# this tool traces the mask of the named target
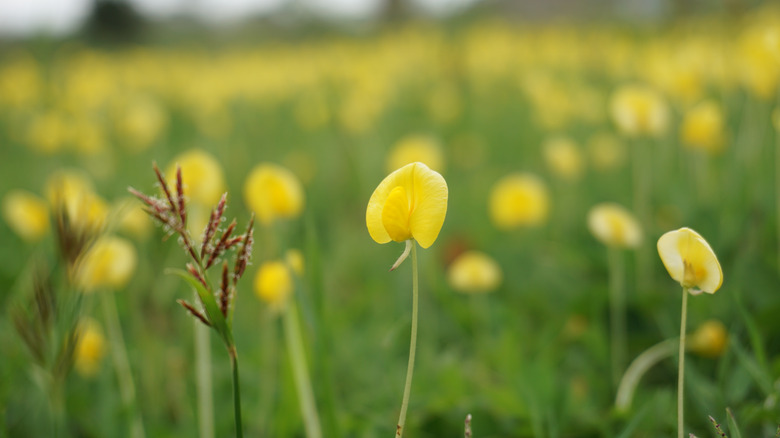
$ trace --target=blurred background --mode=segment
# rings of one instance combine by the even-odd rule
[[[211,208],[228,192],[227,214],[243,230],[252,211],[271,212],[256,224],[253,260],[237,290],[233,327],[240,363],[246,436],[306,437],[279,307],[296,306],[323,437],[371,437],[391,433],[398,415],[408,354],[412,267],[387,272],[404,247],[401,243],[376,244],[366,230],[366,204],[385,175],[411,161],[421,161],[444,176],[449,188],[448,214],[436,243],[420,252],[420,338],[407,427],[408,437],[463,436],[466,414],[473,414],[473,437],[671,437],[676,431],[677,350],[665,353],[640,376],[629,406],[615,407],[617,387],[630,362],[656,345],[679,336],[681,290],[659,259],[655,245],[662,233],[688,225],[705,237],[721,262],[724,280],[721,290],[689,299],[685,433],[718,437],[708,415],[723,423],[729,436],[773,437],[780,423],[780,183],[778,88],[780,81],[780,7],[773,1],[719,0],[538,1],[442,0],[264,0],[0,1],[0,436],[232,436],[230,363],[216,335],[199,336],[198,323],[175,302],[193,293],[165,268],[182,268],[187,259],[176,242],[146,216],[126,188],[157,194],[153,162],[170,178],[179,163],[184,175],[192,236],[199,240]],[[75,225],[101,230],[101,254],[70,265],[66,249],[81,235],[64,233],[61,208]],[[261,292],[260,267],[282,259],[296,284],[290,295]],[[625,354],[615,360],[609,294],[614,287],[625,295]],[[622,218],[590,223],[593,206],[617,203],[637,222],[638,240],[630,239]],[[212,366],[213,426],[203,426],[198,362]],[[255,186],[253,178],[266,163],[279,170],[278,182]],[[212,358],[201,356],[203,341]]]

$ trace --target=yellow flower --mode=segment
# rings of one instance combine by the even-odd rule
[[[150,233],[153,223],[150,219],[148,214],[145,212],[140,203],[133,199],[128,198],[117,202],[113,208],[113,213],[118,219],[117,225],[118,229],[140,240],[145,239]]]
[[[70,125],[61,111],[49,110],[45,112],[37,115],[32,119],[28,128],[27,137],[27,144],[35,150],[48,155],[56,153],[64,147],[70,140]]]
[[[225,191],[225,185],[223,171],[218,161],[211,154],[199,149],[191,149],[175,157],[167,168],[165,174],[171,188],[176,186],[176,166],[181,167],[184,192],[190,202],[196,203],[202,206],[210,207],[218,202]]]
[[[704,322],[689,338],[689,349],[704,357],[714,358],[720,356],[725,350],[728,340],[727,330],[721,322],[713,319]]]
[[[49,228],[49,210],[45,201],[33,194],[22,190],[12,190],[4,196],[2,204],[2,210],[3,216],[9,227],[21,237],[28,241],[37,241],[47,233]]]
[[[698,294],[702,292],[713,293],[719,289],[722,283],[723,277],[720,265],[715,254],[707,242],[693,230],[685,227],[677,230],[668,232],[661,236],[657,244],[658,252],[663,263],[672,278],[693,294]]]
[[[613,94],[610,104],[611,115],[619,130],[626,135],[634,137],[646,135],[658,137],[666,132],[669,122],[669,113],[667,105],[662,96],[653,89],[637,85],[628,85],[619,89]]]
[[[244,187],[245,202],[250,210],[254,211],[261,223],[267,225],[279,218],[294,218],[300,214],[304,205],[304,193],[301,184],[295,175],[284,167],[270,163],[261,163],[252,170],[247,178]]]
[[[46,193],[50,204],[56,208],[62,207],[65,211],[73,225],[84,228],[101,229],[105,224],[109,211],[107,203],[95,193],[91,182],[82,172],[67,170],[54,173],[48,180],[46,186]]]
[[[491,219],[495,226],[501,229],[511,229],[520,226],[533,226],[538,225],[546,221],[549,211],[549,199],[548,190],[543,181],[534,175],[523,173],[516,173],[507,176],[498,181],[491,190],[489,201],[489,210]]]
[[[257,296],[270,305],[273,310],[280,311],[285,307],[288,296],[293,292],[293,280],[291,274],[290,269],[286,263],[281,261],[270,261],[262,264],[258,270],[254,283],[254,289]]]
[[[599,133],[590,138],[588,142],[588,151],[593,167],[599,170],[607,170],[616,168],[622,165],[626,159],[626,149],[619,139],[613,135],[606,133]]]
[[[372,239],[381,244],[391,241],[402,242],[413,238],[424,248],[430,247],[438,236],[446,216],[448,196],[448,188],[445,180],[441,175],[419,161],[404,166],[388,175],[373,192],[368,203],[366,215],[366,224]]]
[[[137,96],[131,99],[126,99],[123,107],[118,110],[116,124],[117,133],[127,141],[126,145],[135,152],[139,152],[148,148],[156,141],[168,124],[168,116],[160,103],[151,98],[143,96]]]
[[[569,138],[561,137],[555,137],[545,142],[543,146],[543,155],[548,168],[556,175],[566,180],[572,181],[580,178],[583,171],[583,162],[581,153],[576,143]]]
[[[135,249],[128,240],[113,236],[103,236],[96,241],[81,261],[77,275],[78,282],[88,293],[100,288],[122,289],[134,274],[137,263],[137,257]]]
[[[642,243],[642,230],[636,218],[628,211],[620,205],[611,203],[602,203],[592,208],[588,214],[587,222],[589,229],[594,236],[605,245],[628,248],[636,248]]]
[[[77,340],[74,353],[74,365],[77,372],[84,377],[90,377],[95,375],[99,369],[100,364],[106,351],[106,342],[100,327],[97,322],[91,319],[85,319],[79,323],[77,331]]]
[[[708,100],[700,103],[689,110],[684,116],[680,130],[681,141],[689,147],[693,149],[700,149],[709,152],[719,152],[722,148],[724,144],[724,115],[721,106],[712,100]]]
[[[296,275],[301,276],[304,274],[304,259],[303,255],[300,250],[292,248],[294,249],[288,249],[285,254],[285,261],[290,268]]]
[[[438,172],[443,172],[444,160],[440,146],[434,138],[424,135],[415,134],[406,136],[397,142],[393,147],[388,157],[387,164],[387,171],[391,172],[413,162],[419,162],[423,163],[430,168]]]
[[[493,291],[501,284],[502,278],[502,270],[496,261],[486,254],[476,251],[466,251],[459,256],[450,266],[448,270],[447,277],[450,286],[457,291],[468,293],[481,293]]]

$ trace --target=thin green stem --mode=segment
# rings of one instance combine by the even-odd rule
[[[297,308],[294,302],[290,302],[284,312],[285,338],[287,343],[287,347],[293,369],[293,374],[298,395],[300,408],[304,421],[307,438],[321,438],[322,434],[320,422],[307,367],[300,328],[299,318]]]
[[[130,437],[135,438],[143,438],[145,435],[142,417],[136,403],[135,387],[124,341],[113,291],[103,291],[100,295],[112,353],[113,360],[117,376],[122,404],[131,416],[131,424]]]
[[[614,247],[608,247],[610,303],[611,341],[611,352],[613,385],[617,386],[624,369],[626,360],[627,343],[626,326],[626,309],[624,285],[624,270],[623,255],[620,248]]]
[[[200,438],[214,438],[213,388],[212,390],[210,331],[211,329],[203,324],[198,320],[193,317],[193,330],[195,343],[196,369],[196,386],[198,413],[199,434]]]
[[[618,387],[615,403],[616,412],[625,413],[630,409],[635,391],[642,376],[653,366],[662,360],[673,355],[675,347],[677,344],[674,339],[668,339],[657,344],[646,350],[634,359],[627,369],[622,378]]]
[[[416,243],[415,241],[411,241],[412,248],[411,252],[412,256],[413,274],[413,304],[410,349],[406,380],[405,385],[403,399],[399,419],[396,430],[396,437],[401,438],[403,433],[411,388],[414,366],[417,338],[418,304],[418,265]]]
[[[777,251],[777,262],[778,272],[780,272],[780,129],[776,134],[775,163],[775,188],[776,210]]]
[[[684,417],[683,403],[684,399],[684,367],[685,353],[686,331],[687,310],[688,290],[687,288],[683,287],[683,293],[681,315],[681,324],[679,344],[679,355],[678,378],[678,392],[677,396],[678,412],[678,438],[684,438],[684,433],[683,429]]]
[[[239,383],[239,374],[237,356],[237,352],[234,345],[230,345],[228,348],[231,362],[234,403],[234,414],[235,420],[236,438],[242,438],[243,436],[241,413],[240,388]]]

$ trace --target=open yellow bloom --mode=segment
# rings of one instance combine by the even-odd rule
[[[524,173],[516,173],[507,176],[498,181],[491,190],[489,201],[489,209],[490,217],[495,226],[501,229],[510,229],[520,226],[533,226],[538,225],[546,221],[549,211],[549,197],[548,190],[544,182],[535,175]]]
[[[642,243],[642,230],[636,218],[627,210],[618,204],[608,203],[602,203],[594,207],[589,211],[587,219],[588,227],[591,233],[600,241],[606,245],[627,248],[636,248]]]
[[[663,263],[672,278],[694,294],[705,292],[712,294],[719,289],[722,283],[723,277],[720,265],[715,254],[707,242],[694,230],[685,227],[668,232],[661,236],[657,244],[658,252]]]
[[[387,159],[387,171],[391,172],[413,162],[421,162],[437,172],[443,172],[444,160],[440,145],[434,138],[425,135],[417,134],[413,134],[405,137],[398,141],[393,147]]]
[[[259,221],[266,225],[279,218],[290,218],[297,217],[302,211],[304,204],[304,193],[301,184],[296,176],[286,168],[272,163],[261,163],[251,171],[244,185],[244,193],[245,201],[250,210],[254,211]]]
[[[720,356],[724,351],[727,345],[728,339],[727,330],[721,322],[713,319],[704,322],[694,333],[690,335],[689,342],[689,349],[702,356],[713,358]]]
[[[137,255],[133,246],[128,240],[113,236],[103,236],[96,241],[81,261],[77,275],[79,283],[88,293],[102,287],[117,289],[123,288],[133,275],[137,264]]]
[[[191,149],[176,156],[167,168],[165,175],[170,187],[176,187],[176,170],[177,166],[181,167],[184,192],[190,201],[209,208],[218,202],[225,191],[225,184],[223,171],[218,161],[210,154],[200,149]]]
[[[481,293],[493,291],[500,285],[503,277],[501,268],[495,260],[486,254],[478,251],[466,251],[459,256],[450,266],[447,273],[447,278],[451,287],[458,291],[468,293]]]
[[[632,137],[647,135],[656,137],[665,133],[669,123],[669,111],[666,103],[661,95],[653,89],[637,85],[628,85],[617,90],[612,97],[610,104],[610,111],[613,119],[621,132]]]
[[[91,319],[84,319],[78,325],[76,346],[74,352],[74,367],[79,374],[85,377],[90,377],[95,375],[99,369],[100,364],[106,352],[106,342],[101,329],[97,322]]]
[[[254,283],[254,289],[257,296],[270,305],[272,309],[279,311],[283,309],[289,296],[293,291],[293,280],[290,269],[286,263],[282,261],[270,261],[262,264],[257,272]]]
[[[680,130],[680,136],[683,143],[693,149],[700,149],[709,152],[719,152],[722,148],[724,144],[724,115],[721,106],[712,100],[708,100],[700,103],[692,108],[685,115]]]
[[[543,155],[548,168],[557,176],[563,179],[571,181],[579,179],[583,173],[584,165],[580,149],[574,141],[565,137],[556,137],[550,139],[543,144]]]
[[[413,238],[424,248],[430,247],[437,238],[443,224],[447,212],[448,189],[446,182],[441,175],[424,164],[416,161],[393,172],[382,181],[370,197],[366,214],[367,227],[372,239],[381,244],[391,241],[402,242]]]
[[[49,228],[49,209],[45,201],[32,193],[20,190],[12,190],[3,197],[2,204],[2,211],[3,217],[12,230],[25,240],[30,241],[37,241],[47,233]]]

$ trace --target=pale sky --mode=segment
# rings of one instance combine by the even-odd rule
[[[369,17],[379,10],[382,0],[129,0],[140,12],[153,17],[164,17],[183,13],[196,15],[207,22],[227,22],[253,14],[269,13],[291,1],[296,1],[303,6],[326,16],[340,18],[360,18]],[[0,35],[20,36],[41,32],[58,35],[65,34],[79,27],[92,9],[93,0],[0,0]],[[480,0],[410,0],[414,7],[425,12],[433,14],[445,14],[450,11],[458,10]]]

